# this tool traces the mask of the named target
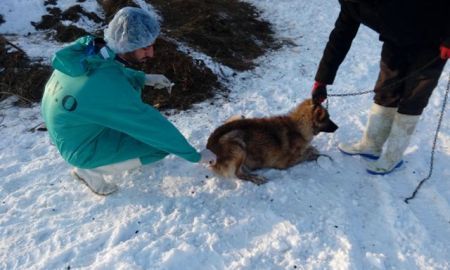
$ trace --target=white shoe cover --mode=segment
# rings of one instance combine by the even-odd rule
[[[118,190],[118,188],[116,184],[106,182],[103,175],[112,175],[117,174],[122,172],[140,167],[142,165],[139,158],[135,158],[137,159],[133,159],[117,163],[103,166],[91,169],[84,169],[76,168],[72,170],[72,174],[78,179],[85,183],[93,192],[99,195],[108,195]]]
[[[111,183],[107,183],[104,178],[102,174],[94,169],[84,169],[76,168],[72,170],[72,173],[76,178],[84,183],[95,193],[103,196],[108,195],[114,192],[118,189],[117,185]]]

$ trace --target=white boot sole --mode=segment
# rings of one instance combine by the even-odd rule
[[[403,162],[403,160],[401,160],[401,161],[396,164],[398,165],[395,165],[392,169],[384,171],[378,171],[370,169],[366,169],[366,170],[369,174],[376,175],[384,175],[389,174],[395,170],[396,169],[402,166]]]
[[[379,155],[371,154],[372,153],[355,152],[351,152],[347,151],[342,148],[341,144],[339,144],[337,148],[338,148],[340,152],[346,155],[353,156],[361,156],[365,158],[367,158],[373,160],[377,160],[379,157]]]

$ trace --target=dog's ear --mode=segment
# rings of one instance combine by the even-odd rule
[[[327,117],[327,113],[325,109],[319,104],[314,104],[313,107],[313,118],[317,121],[321,122],[322,121]]]
[[[320,107],[320,104],[313,102],[314,101],[310,99],[309,102],[311,109],[311,110],[313,113],[314,114],[317,108]]]

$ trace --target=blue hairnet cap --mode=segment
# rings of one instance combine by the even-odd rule
[[[158,21],[156,15],[139,8],[131,7],[125,7],[118,11],[108,25],[104,32],[104,38],[108,47],[116,53],[124,53],[133,51],[137,49],[146,47],[154,43],[160,32],[160,26]]]

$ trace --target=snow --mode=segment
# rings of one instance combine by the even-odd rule
[[[302,164],[286,170],[261,170],[261,174],[270,179],[269,183],[259,186],[234,179],[221,179],[204,167],[171,156],[160,162],[123,174],[117,193],[106,197],[96,196],[69,174],[70,166],[63,161],[45,132],[29,132],[30,128],[42,122],[38,104],[31,108],[12,107],[13,97],[0,104],[0,269],[450,269],[450,168],[450,125],[447,108],[437,142],[433,175],[424,185],[416,198],[406,205],[403,201],[428,173],[434,133],[437,125],[450,72],[448,64],[412,139],[405,156],[406,166],[387,176],[372,176],[365,172],[365,159],[341,155],[335,146],[341,141],[354,141],[362,134],[372,99],[372,94],[353,97],[329,97],[330,116],[340,127],[335,134],[320,134],[312,143],[333,159],[321,158],[316,162]],[[262,10],[262,17],[274,23],[277,37],[295,42],[297,46],[289,46],[261,57],[257,68],[234,76],[225,68],[227,86],[231,89],[230,100],[202,103],[189,110],[169,117],[195,147],[202,149],[211,131],[231,115],[242,114],[248,117],[283,114],[309,95],[316,69],[339,8],[337,1],[278,0],[246,0]],[[345,61],[342,65],[330,93],[343,93],[371,89],[377,76],[380,47],[377,34],[362,26]],[[54,51],[64,45],[40,41],[29,21],[36,21],[46,12],[41,0],[1,0],[0,9],[7,23],[0,25],[0,33],[15,34],[14,42],[36,57],[49,58]],[[86,1],[86,9],[96,11],[95,1]],[[57,1],[64,9],[77,1]],[[209,64],[216,70],[221,67],[205,56]],[[200,53],[192,53],[198,57],[205,57]]]

